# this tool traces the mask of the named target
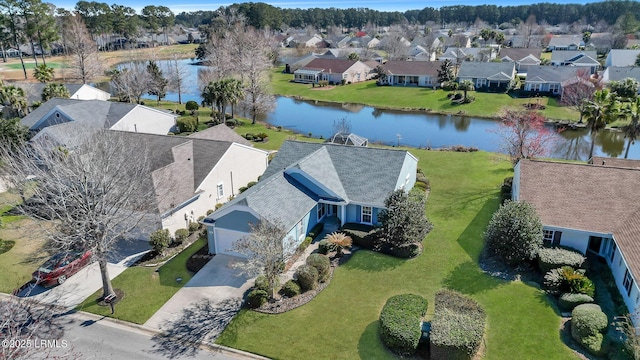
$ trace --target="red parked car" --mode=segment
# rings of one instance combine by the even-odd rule
[[[57,253],[48,260],[36,271],[32,275],[35,283],[47,287],[64,283],[66,279],[80,270],[91,262],[91,251],[82,252],[72,251],[64,251],[66,252]]]

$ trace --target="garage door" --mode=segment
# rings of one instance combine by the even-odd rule
[[[229,250],[233,247],[233,242],[244,237],[249,235],[247,233],[219,228],[214,228],[214,236],[215,248],[214,253],[221,254],[226,254],[234,256],[247,257],[234,251]]]

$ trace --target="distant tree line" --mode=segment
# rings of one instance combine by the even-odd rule
[[[446,6],[439,8],[426,7],[421,10],[410,10],[403,12],[391,11],[380,11],[367,8],[357,8],[341,9],[333,8],[285,9],[258,2],[236,4],[214,11],[183,12],[175,16],[176,23],[191,27],[211,24],[223,12],[233,9],[245,16],[248,24],[258,29],[266,28],[279,29],[286,27],[303,28],[309,26],[320,28],[327,28],[331,26],[341,26],[347,28],[361,28],[368,24],[383,26],[406,23],[416,24],[424,24],[428,22],[443,23],[473,23],[479,19],[490,24],[512,23],[516,25],[533,15],[541,23],[555,24],[581,22],[588,24],[604,22],[611,26],[626,14],[640,14],[640,2],[624,0],[616,0],[585,4],[569,4],[541,3],[529,5],[508,6],[486,5],[471,6],[463,5]]]

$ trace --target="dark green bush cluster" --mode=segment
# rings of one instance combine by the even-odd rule
[[[257,308],[263,305],[267,301],[268,297],[268,292],[260,289],[253,289],[247,296],[247,303],[250,308]]]
[[[564,266],[569,266],[573,268],[581,268],[585,262],[586,258],[578,251],[560,248],[541,248],[538,252],[538,264],[542,273],[546,273],[551,270],[556,268],[560,268]]]
[[[285,296],[289,297],[293,297],[299,295],[301,291],[301,289],[297,282],[293,280],[288,280],[283,286],[281,290],[281,293]]]
[[[181,117],[177,119],[176,124],[181,132],[192,132],[196,131],[198,124],[196,118],[192,117],[188,116],[190,117]]]
[[[608,322],[607,316],[597,304],[583,304],[575,307],[572,313],[571,326],[571,334],[574,339],[588,350],[592,354],[600,356],[605,354],[604,343],[604,334],[607,330]]]
[[[192,100],[188,101],[187,101],[185,105],[185,109],[191,112],[192,116],[199,108],[199,106],[197,102]]]
[[[422,318],[426,312],[428,304],[426,299],[418,295],[410,294],[401,294],[389,298],[383,308],[380,317],[380,324],[381,338],[386,347],[401,355],[410,355],[416,352],[422,332],[421,327],[421,322]]]
[[[246,133],[244,137],[248,140],[251,141],[265,141],[263,140],[269,136],[265,133],[263,132],[261,133],[254,134],[252,133]]]
[[[431,359],[472,359],[478,350],[484,334],[486,315],[482,307],[475,301],[455,291],[444,289],[437,292],[435,296],[435,307],[430,336],[430,347]]]
[[[561,310],[566,311],[571,311],[577,306],[583,304],[589,303],[593,303],[594,299],[586,294],[574,293],[564,293],[559,297],[558,304]]]
[[[379,239],[380,235],[379,228],[370,225],[354,223],[345,223],[340,230],[340,231],[351,237],[354,245],[356,245],[366,249],[373,249],[379,246]]]
[[[557,295],[564,293],[578,293],[585,294],[593,298],[595,293],[595,286],[591,280],[587,278],[583,269],[574,269],[569,266],[564,266],[564,267],[551,270],[545,274],[543,284],[544,289],[550,294]]]
[[[324,223],[317,223],[317,224],[313,226],[311,230],[309,231],[308,236],[315,240],[319,234],[323,231],[324,227]]]
[[[183,229],[177,229],[175,232],[175,242],[180,243],[181,243],[185,240],[186,240],[189,235],[189,230],[187,229],[181,228]]]
[[[318,281],[322,283],[328,281],[330,274],[330,261],[328,257],[324,255],[320,254],[310,254],[306,260],[306,264],[311,266],[315,268],[318,272]]]
[[[263,275],[259,275],[254,281],[254,289],[261,290],[268,292],[269,290],[269,284],[267,278]]]
[[[304,292],[315,289],[318,283],[319,276],[318,271],[315,267],[306,264],[299,267],[295,273],[295,277],[297,282],[300,286],[302,292]]]
[[[159,229],[151,234],[149,243],[153,248],[156,253],[163,255],[165,250],[169,245],[171,241],[171,237],[168,229]]]
[[[501,203],[503,203],[507,200],[511,199],[512,197],[512,191],[513,177],[509,177],[505,178],[501,186]]]
[[[245,186],[241,187],[238,189],[240,193],[242,193],[250,188],[256,184],[258,183],[255,181],[251,181]]]
[[[329,253],[337,250],[337,246],[333,243],[325,239],[324,239],[319,242],[318,247],[318,252],[321,254],[325,255]]]

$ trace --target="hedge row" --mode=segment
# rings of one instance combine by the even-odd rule
[[[376,248],[379,244],[379,228],[369,225],[354,223],[347,223],[342,226],[340,231],[351,237],[353,241],[353,244],[361,247],[367,249],[372,249]]]
[[[586,259],[581,253],[576,251],[562,248],[541,248],[538,252],[538,264],[542,273],[546,273],[551,270],[556,268],[560,268],[564,266],[570,266],[574,268],[581,268],[583,265]]]
[[[435,307],[430,336],[430,359],[472,359],[478,350],[484,334],[486,315],[482,307],[475,301],[455,291],[444,289],[437,292],[435,296]]]
[[[427,300],[419,295],[409,294],[401,294],[389,298],[383,308],[380,317],[380,328],[382,341],[390,350],[401,355],[410,355],[416,352],[422,332],[421,325],[421,320],[426,312],[428,304]]]
[[[316,223],[318,224],[314,225],[307,235],[307,236],[312,238],[312,240],[315,240],[318,236],[323,231],[324,227],[324,223]]]

